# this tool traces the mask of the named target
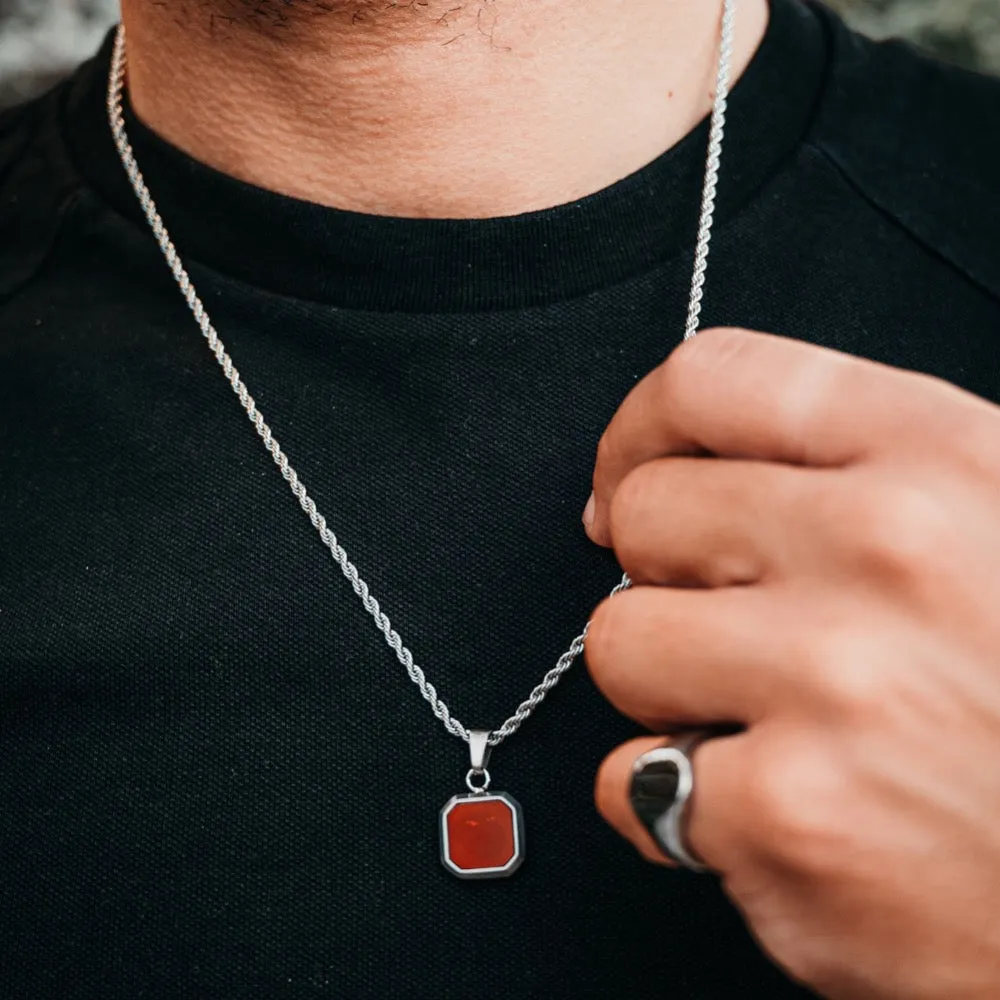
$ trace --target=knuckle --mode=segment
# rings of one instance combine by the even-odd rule
[[[618,804],[618,797],[615,793],[618,775],[614,767],[614,755],[612,754],[604,759],[599,767],[594,786],[594,801],[597,811],[605,820],[610,822],[616,811]]]
[[[721,327],[704,330],[695,337],[682,342],[668,358],[665,367],[673,365],[685,369],[685,377],[689,377],[692,373],[709,373],[738,359],[748,345],[748,337],[746,331]]]
[[[732,363],[737,363],[747,344],[747,336],[744,331],[728,328],[714,328],[702,332],[678,345],[658,370],[658,396],[664,401],[676,401],[691,391],[701,391],[700,385],[706,377],[711,377],[724,367]]]
[[[791,655],[806,677],[806,690],[815,708],[824,719],[845,719],[855,723],[861,723],[883,714],[898,695],[901,678],[892,649],[886,647],[886,642],[851,623],[835,622],[807,632]]]
[[[790,838],[794,840],[796,835],[808,831],[811,824],[809,814],[802,801],[802,777],[800,764],[790,762],[786,753],[772,755],[755,770],[748,789],[751,814],[756,820],[757,834],[769,845],[776,849],[781,846]]]
[[[856,542],[864,570],[880,582],[897,586],[911,587],[923,583],[943,557],[954,551],[958,540],[958,532],[954,519],[937,499],[927,492],[916,487],[891,485],[870,491],[861,499],[855,512]]]
[[[784,969],[795,979],[827,994],[835,989],[843,977],[842,960],[839,956],[842,950],[832,948],[828,935],[809,936],[801,934],[801,929],[775,948],[775,953]]]
[[[636,537],[648,506],[652,488],[653,468],[648,464],[634,469],[621,481],[612,498],[609,512],[611,536],[619,559],[626,558],[636,546]]]
[[[749,808],[757,848],[786,868],[819,877],[829,873],[836,874],[843,862],[844,840],[837,811],[843,804],[842,780],[835,766],[805,740],[798,740],[786,747],[771,747],[767,758],[755,768],[749,789]]]
[[[606,429],[599,438],[596,450],[596,457],[595,466],[600,469],[612,467],[616,446],[614,436],[610,429]]]
[[[600,688],[602,679],[608,672],[609,665],[613,664],[616,658],[615,654],[622,628],[618,625],[623,594],[605,598],[599,605],[592,616],[588,627],[584,645],[584,657],[590,672]]]

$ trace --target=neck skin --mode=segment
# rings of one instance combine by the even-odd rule
[[[135,113],[157,133],[198,160],[239,179],[292,197],[359,212],[407,217],[478,218],[518,214],[569,202],[601,189],[642,167],[682,138],[712,107],[722,0],[343,0],[257,0],[253,3],[123,0],[123,18],[128,34],[128,86]],[[767,26],[768,0],[741,0],[732,78],[746,67]]]

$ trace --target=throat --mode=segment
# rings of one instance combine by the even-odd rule
[[[128,33],[128,87],[135,112],[150,128],[194,158],[239,179],[296,198],[357,212],[405,217],[478,218],[519,214],[569,202],[601,189],[630,174],[676,143],[709,111],[713,94],[721,0],[606,0],[602,4],[560,0],[450,0],[249,4],[244,16],[230,0],[210,1],[185,18],[178,16],[184,4],[124,0],[122,13]],[[741,0],[733,66],[735,76],[745,68],[765,31],[767,0]]]

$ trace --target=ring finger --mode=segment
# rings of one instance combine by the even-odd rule
[[[685,842],[689,851],[717,873],[726,874],[739,848],[734,833],[739,829],[731,814],[743,779],[742,772],[747,756],[745,745],[751,737],[747,732],[734,735],[714,737],[700,743],[691,755],[694,778],[693,791],[685,809]],[[599,812],[613,828],[632,843],[646,859],[661,864],[670,864],[634,810],[630,796],[634,763],[641,755],[655,748],[669,745],[669,739],[654,736],[633,740],[616,748],[604,761],[598,773],[595,788],[595,799]]]

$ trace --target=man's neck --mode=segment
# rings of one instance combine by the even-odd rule
[[[640,168],[679,140],[711,108],[722,0],[339,0],[253,3],[123,0],[123,16],[128,32],[129,88],[135,112],[160,135],[199,160],[240,179],[291,196],[354,211],[395,216],[471,218],[516,214],[567,202],[601,189]],[[741,0],[733,74],[747,65],[767,25],[767,0]]]

